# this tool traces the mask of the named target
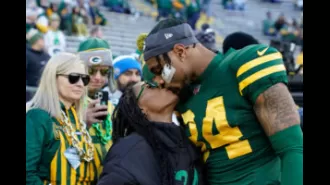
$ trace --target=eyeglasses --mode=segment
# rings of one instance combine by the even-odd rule
[[[89,75],[74,73],[70,73],[72,74],[58,74],[58,76],[62,76],[67,77],[70,84],[74,84],[78,82],[81,77],[81,79],[82,81],[85,87],[86,86],[89,84],[90,80],[90,79]]]
[[[145,82],[142,86],[140,91],[137,97],[137,102],[138,100],[141,96],[143,91],[144,91],[145,87],[150,88],[158,88],[158,84],[153,82],[145,81]]]
[[[101,72],[99,73],[103,76],[108,76],[109,72],[109,69],[103,69],[89,68],[88,71],[89,75],[94,75],[99,71]]]

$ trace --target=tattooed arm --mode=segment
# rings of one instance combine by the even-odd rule
[[[285,85],[281,83],[277,83],[259,95],[254,106],[255,112],[265,132],[269,138],[272,146],[281,159],[281,166],[282,170],[281,179],[281,185],[303,185],[303,138],[300,126],[300,118],[296,108],[296,106],[290,93]]]
[[[261,94],[259,96],[254,107],[257,116],[264,130],[269,137],[280,131],[292,126],[300,124],[300,117],[297,111],[297,108],[291,95],[287,87],[283,83],[279,83],[274,85],[265,91]]]

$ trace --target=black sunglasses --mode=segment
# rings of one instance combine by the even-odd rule
[[[82,81],[85,87],[86,86],[89,84],[90,80],[90,79],[89,75],[74,73],[69,73],[71,74],[66,75],[68,74],[58,74],[58,76],[64,76],[68,78],[69,83],[74,84],[78,82],[81,77],[81,79]]]
[[[137,97],[137,101],[139,99],[142,94],[143,90],[144,92],[145,87],[152,88],[158,88],[158,84],[153,82],[145,81],[145,84],[143,84],[139,93]]]
[[[88,74],[90,75],[94,75],[99,71],[101,72],[99,73],[103,76],[108,76],[109,72],[109,69],[97,69],[92,67],[88,69]]]

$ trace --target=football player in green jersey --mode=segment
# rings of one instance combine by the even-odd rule
[[[267,184],[302,185],[303,165],[303,140],[302,131],[299,125],[300,121],[295,104],[287,88],[287,78],[281,54],[274,48],[260,44],[248,46],[240,50],[229,49],[224,56],[218,55],[204,47],[197,41],[190,26],[178,20],[168,19],[158,23],[148,35],[145,41],[144,58],[150,71],[162,79],[157,81],[160,86],[168,89],[175,93],[179,93],[182,88],[188,85],[194,87],[193,94],[187,101],[179,102],[177,109],[182,116],[188,137],[201,149],[207,169],[208,182],[212,185],[263,185]]]

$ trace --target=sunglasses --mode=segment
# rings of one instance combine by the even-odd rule
[[[145,81],[145,82],[142,86],[140,91],[137,97],[137,102],[141,96],[143,91],[144,91],[145,87],[153,89],[154,88],[158,88],[158,84],[153,82]]]
[[[109,72],[109,69],[103,69],[89,68],[88,71],[89,75],[94,75],[99,71],[101,72],[99,73],[103,76],[108,76]]]
[[[79,80],[80,79],[81,79],[85,87],[86,86],[89,84],[90,80],[90,79],[89,75],[74,73],[72,73],[67,75],[65,74],[58,74],[58,76],[62,76],[67,77],[70,84],[74,84],[78,82]]]

